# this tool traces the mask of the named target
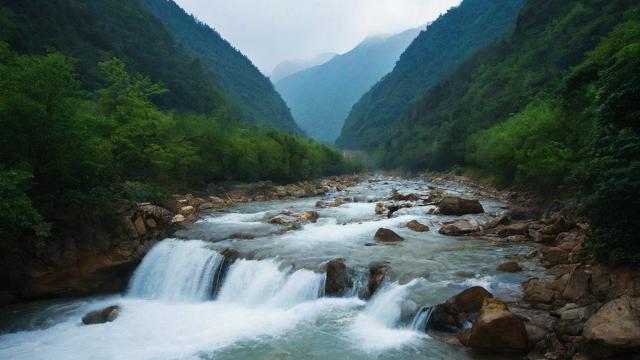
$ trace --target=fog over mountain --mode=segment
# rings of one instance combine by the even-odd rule
[[[306,69],[323,64],[339,54],[328,52],[330,53],[322,53],[309,59],[302,59],[290,60],[284,61],[277,65],[271,73],[269,77],[274,82]]]

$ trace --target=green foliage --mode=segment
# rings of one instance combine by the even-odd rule
[[[397,127],[401,119],[401,115],[410,110],[414,103],[433,85],[480,49],[502,38],[513,26],[513,21],[526,0],[465,0],[456,8],[451,9],[427,27],[403,53],[392,72],[386,76],[370,89],[353,107],[344,124],[341,135],[335,143],[342,148],[373,150],[389,138],[387,134]],[[418,144],[412,144],[409,151],[418,156],[429,151]],[[446,150],[449,145],[443,143],[439,148]]]
[[[1,248],[13,248],[16,242],[31,240],[30,246],[50,235],[56,238],[79,224],[94,224],[106,221],[116,215],[115,208],[130,201],[153,201],[161,203],[169,196],[169,190],[178,191],[194,186],[203,187],[213,180],[271,180],[286,182],[342,173],[357,170],[357,165],[346,160],[339,151],[309,140],[275,130],[239,127],[236,120],[224,111],[213,115],[189,114],[162,111],[151,100],[166,93],[166,89],[146,76],[132,71],[119,59],[113,58],[97,65],[104,87],[93,92],[81,91],[74,61],[57,51],[43,55],[18,55],[0,41],[0,139],[0,194],[3,200],[0,218],[0,234],[6,241],[0,244]]]

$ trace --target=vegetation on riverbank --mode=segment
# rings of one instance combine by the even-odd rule
[[[640,65],[640,7],[627,1],[544,1],[530,0],[519,16],[514,34],[507,40],[485,48],[430,90],[376,149],[372,150],[380,165],[386,168],[404,167],[415,170],[458,167],[478,169],[494,179],[495,184],[501,186],[525,186],[551,197],[561,188],[569,189],[583,201],[593,227],[588,250],[602,260],[640,265],[640,247],[634,239],[640,220],[628,215],[640,205],[636,196],[640,191],[639,147],[640,137],[637,124],[640,106],[640,76],[636,73]]]
[[[204,188],[209,182],[221,180],[253,181],[267,179],[279,182],[289,182],[359,170],[358,165],[345,159],[339,151],[318,143],[271,129],[241,127],[233,116],[221,110],[213,115],[164,111],[152,103],[151,99],[168,91],[162,84],[151,81],[147,76],[129,71],[125,63],[117,59],[101,62],[97,69],[104,86],[94,92],[80,89],[75,60],[58,52],[52,52],[45,55],[20,55],[0,42],[0,139],[0,192],[3,200],[0,211],[0,236],[4,239],[1,246],[5,254],[18,253],[34,239],[45,241],[56,237],[63,228],[100,223],[100,219],[117,215],[115,209],[125,201],[162,201],[173,191],[191,187]]]

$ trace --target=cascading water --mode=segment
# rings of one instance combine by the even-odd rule
[[[416,331],[425,332],[429,330],[432,318],[433,310],[434,312],[434,307],[428,306],[423,306],[415,315],[412,321],[411,328]]]
[[[242,304],[248,306],[269,306],[283,308],[288,308],[300,303],[316,299],[323,295],[325,279],[325,274],[320,274],[304,269],[290,273],[290,269],[281,270],[279,263],[273,260],[239,260],[234,263],[229,270],[217,300],[224,302]]]
[[[172,239],[167,239],[155,245],[144,258],[132,277],[129,287],[128,295],[132,297],[151,299],[159,299],[173,301],[203,301],[210,298],[215,275],[223,261],[224,257],[218,253],[206,248],[206,243],[201,241],[183,241]]]

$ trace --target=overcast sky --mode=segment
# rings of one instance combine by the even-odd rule
[[[381,34],[391,34],[422,25],[433,20],[452,6],[457,5],[461,0],[176,0],[184,9],[217,30],[227,40],[251,59],[267,76],[277,64],[285,60],[304,59],[326,52],[342,53],[348,51],[367,36]]]

